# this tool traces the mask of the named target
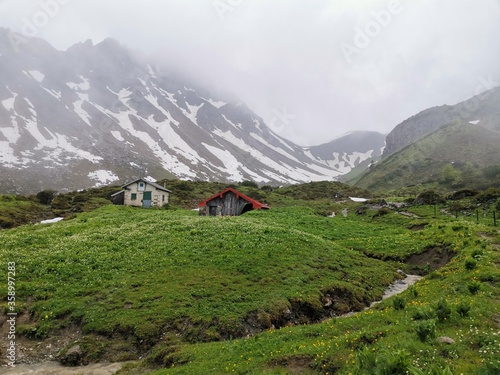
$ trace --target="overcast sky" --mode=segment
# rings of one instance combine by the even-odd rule
[[[57,48],[63,50],[75,43],[89,39],[96,43],[110,37],[171,67],[180,67],[188,74],[212,88],[232,91],[258,114],[263,117],[275,132],[301,145],[309,145],[323,143],[351,130],[375,130],[387,133],[400,122],[426,108],[444,104],[455,104],[491,87],[500,85],[500,0],[219,0],[0,0],[0,26],[46,39]]]

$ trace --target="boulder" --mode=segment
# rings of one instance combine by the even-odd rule
[[[451,338],[446,336],[442,336],[437,338],[436,341],[442,343],[450,344],[450,345],[455,343],[455,341]]]

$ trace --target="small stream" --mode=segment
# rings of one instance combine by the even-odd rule
[[[370,306],[365,308],[363,311],[367,310],[386,299],[401,293],[417,282],[424,277],[417,275],[405,275],[405,279],[398,280],[391,284],[385,291],[383,295],[381,300],[372,302]],[[350,312],[337,317],[350,317],[360,312]]]

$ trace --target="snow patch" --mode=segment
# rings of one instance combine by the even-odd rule
[[[103,186],[108,184],[119,180],[118,176],[115,175],[112,171],[106,170],[97,170],[88,174],[88,177],[94,180],[98,181],[95,187]]]
[[[480,121],[481,120],[476,120],[472,121],[469,121],[469,124],[477,125]]]
[[[230,179],[234,181],[239,181],[243,180],[243,176],[239,170],[238,170],[241,166],[240,162],[232,155],[229,151],[220,149],[216,147],[203,143],[201,143],[207,150],[215,156],[223,163],[225,167],[222,171],[230,175]]]
[[[292,155],[286,152],[281,148],[274,146],[258,135],[254,133],[250,133],[250,136],[257,140],[258,141],[262,144],[269,148],[286,157],[287,158],[292,160],[300,164],[302,164],[299,160]]]
[[[350,197],[348,198],[355,202],[365,202],[369,200],[365,198],[352,197]]]
[[[208,102],[213,106],[219,109],[220,108],[227,104],[226,102],[222,101],[215,101],[211,99],[207,99],[202,97],[202,99],[206,100]]]
[[[60,101],[62,96],[61,92],[60,91],[50,90],[42,86],[41,86],[45,91],[55,98]]]
[[[80,100],[73,103],[75,113],[84,121],[87,125],[92,126],[91,122],[91,117],[83,108],[83,103],[89,101],[89,95],[87,94],[77,93],[80,98]]]
[[[31,70],[27,72],[29,73],[29,75],[38,82],[41,83],[43,80],[45,76],[44,74],[37,70]]]
[[[12,96],[14,97],[6,99],[2,101],[1,102],[2,106],[8,111],[14,110],[14,105],[16,98],[19,95],[11,92],[13,91],[10,92],[14,95]]]
[[[234,123],[230,120],[224,115],[221,116],[231,125],[237,129],[241,130],[242,129],[242,125],[240,124],[236,124]]]
[[[161,161],[164,168],[181,177],[190,178],[196,177],[196,174],[186,165],[180,162],[177,156],[170,154],[162,148],[160,144],[151,137],[147,132],[136,130],[129,116],[134,116],[144,121],[150,126],[159,132],[161,127],[162,134],[158,133],[161,137],[167,137],[166,144],[170,144],[166,132],[172,131],[171,134],[175,133],[167,122],[157,123],[152,117],[145,119],[139,116],[137,111],[127,105],[128,100],[127,97],[131,92],[127,90],[121,90],[119,94],[120,100],[128,109],[117,114],[96,104],[95,107],[105,114],[116,120],[120,127],[126,131],[131,135],[139,139],[146,144],[149,148]],[[189,155],[189,151],[180,149],[179,151],[183,151]],[[188,150],[194,151],[190,147]],[[194,155],[190,155],[192,160]]]
[[[40,224],[50,224],[59,222],[63,220],[65,218],[59,217],[56,218],[45,220],[40,221]]]
[[[121,131],[111,131],[112,136],[117,139],[117,140],[122,142],[126,140],[122,137],[122,136],[120,132]]]
[[[199,110],[205,103],[202,103],[202,104],[198,106],[190,105],[190,104],[186,102],[186,106],[188,107],[188,111],[182,108],[180,108],[184,115],[191,120],[194,124],[198,125],[197,120],[197,114]]]
[[[90,88],[90,83],[88,79],[82,76],[79,76],[79,78],[84,82],[80,83],[68,82],[65,84],[70,88],[75,91],[88,91]]]
[[[66,156],[65,159],[87,159],[93,163],[97,163],[103,160],[103,158],[94,155],[86,151],[79,149],[72,145],[70,139],[63,135],[56,133],[52,133],[48,128],[44,128],[51,138],[46,138],[39,130],[37,122],[32,119],[31,120],[24,118],[23,119],[26,123],[25,127],[28,131],[38,143],[38,146],[34,150],[41,150],[45,148],[51,149],[55,151],[48,160],[54,161],[54,158],[58,160],[62,158],[63,154],[67,154],[67,153],[75,155],[73,158]]]

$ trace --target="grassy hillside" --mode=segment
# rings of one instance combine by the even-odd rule
[[[374,367],[400,366],[404,372],[420,368],[427,374],[433,366],[450,367],[454,374],[490,374],[500,369],[492,361],[500,352],[498,337],[500,235],[497,229],[445,214],[433,219],[433,206],[410,207],[400,212],[369,206],[355,215],[358,205],[349,201],[333,201],[331,194],[346,186],[329,183],[319,183],[279,189],[272,191],[246,186],[241,189],[260,194],[277,203],[271,210],[250,212],[240,217],[201,217],[191,210],[136,209],[109,205],[62,222],[45,226],[30,225],[0,232],[0,258],[3,264],[16,262],[16,308],[19,314],[17,332],[24,345],[40,350],[54,337],[72,337],[59,357],[74,363],[103,360],[146,359],[125,369],[123,373],[192,374],[240,374],[347,373],[370,374]],[[313,323],[354,310],[359,311],[381,296],[388,284],[399,277],[398,268],[428,275],[413,289],[358,315]],[[349,209],[348,216],[326,217],[317,213],[327,208],[336,210]],[[441,344],[434,337],[451,336],[456,344]],[[451,263],[436,271],[432,270],[453,256]],[[7,295],[7,284],[0,285],[0,294]],[[79,352],[68,360],[69,354],[77,346]],[[344,190],[347,195],[364,192]]]
[[[423,189],[430,188],[436,188],[445,190],[465,188],[483,188],[500,185],[500,166],[498,158],[500,154],[500,132],[487,129],[479,125],[474,125],[459,121],[444,127],[399,151],[378,163],[357,180],[356,186],[374,191],[382,191],[395,190],[410,186],[419,186]]]
[[[306,209],[273,210],[270,214],[256,212],[242,217],[217,219],[202,217],[187,211],[146,210],[109,206],[56,225],[24,227],[0,233],[3,244],[2,260],[16,262],[19,277],[18,299],[28,301],[23,307],[29,309],[34,324],[24,327],[35,337],[45,337],[54,329],[62,328],[71,323],[81,324],[84,332],[111,335],[118,333],[154,343],[160,326],[179,332],[189,341],[202,341],[246,335],[252,328],[246,326],[245,319],[254,319],[254,330],[270,327],[270,321],[287,321],[282,312],[293,307],[296,320],[311,321],[331,312],[323,310],[322,299],[324,294],[339,289],[354,298],[339,309],[361,308],[371,300],[380,297],[384,287],[395,278],[394,267],[323,238],[339,231],[336,226]],[[349,223],[344,222],[338,237],[345,237]],[[366,235],[375,236],[374,227]],[[261,310],[262,317],[252,314]],[[299,229],[303,223],[309,228]]]
[[[500,131],[500,86],[468,99],[465,101],[452,106],[446,105],[430,108],[419,113],[409,118],[398,125],[389,133],[386,139],[386,146],[383,154],[383,158],[387,157],[409,145],[436,131],[442,127],[455,121],[461,121],[465,123],[474,122],[478,121],[481,126],[487,129],[495,131]]]

